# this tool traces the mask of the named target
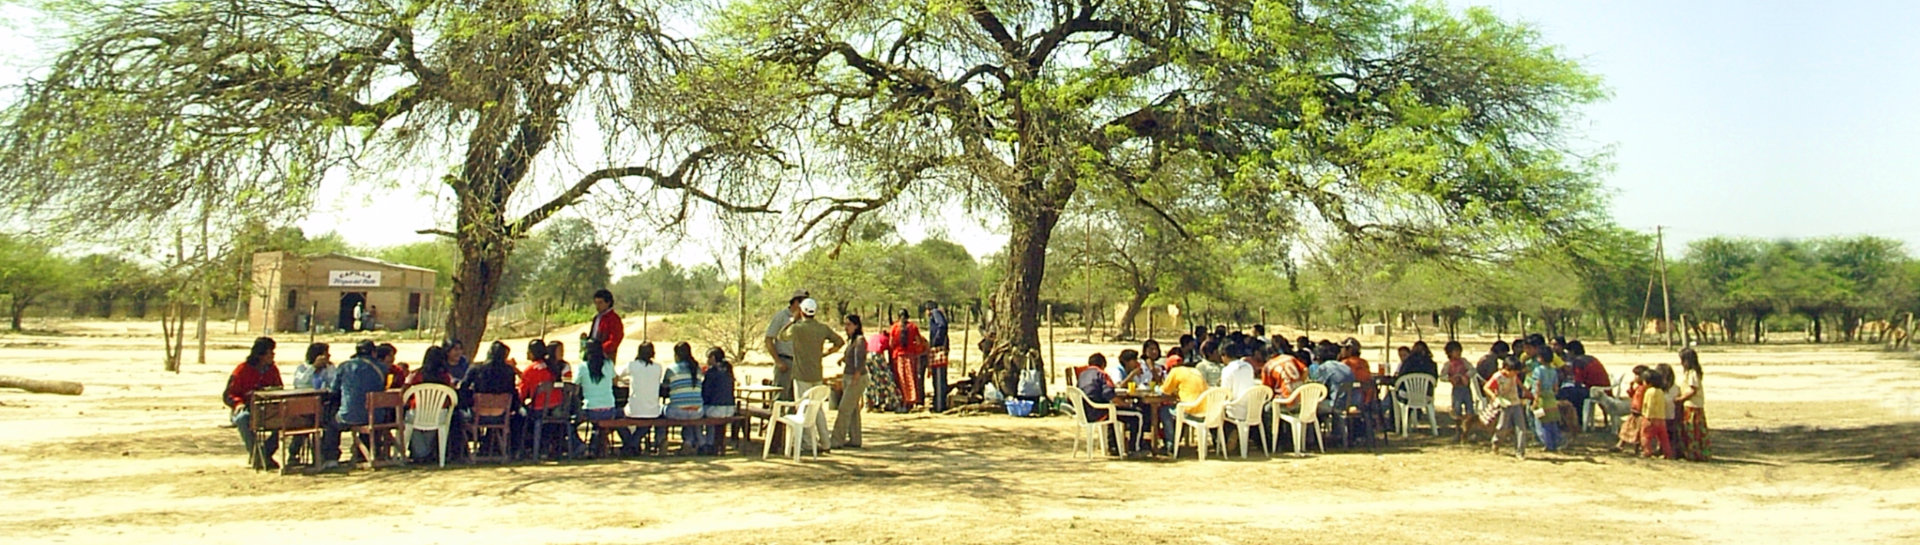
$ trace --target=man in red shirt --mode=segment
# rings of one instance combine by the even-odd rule
[[[245,361],[237,366],[232,372],[222,395],[223,403],[231,409],[230,419],[237,429],[249,454],[250,463],[254,469],[278,469],[278,463],[272,460],[278,444],[278,434],[270,434],[261,441],[255,437],[252,427],[252,420],[248,404],[255,391],[264,388],[278,388],[284,386],[275,361],[275,341],[267,337],[260,337],[255,340]]]
[[[591,323],[589,331],[582,335],[582,340],[599,344],[608,361],[617,361],[618,348],[624,336],[624,326],[621,318],[614,309],[614,297],[608,289],[598,289],[593,296],[593,303],[598,313]]]

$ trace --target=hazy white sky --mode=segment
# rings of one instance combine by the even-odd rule
[[[1674,253],[1688,240],[1717,235],[1788,237],[1871,234],[1920,243],[1920,216],[1909,212],[1920,198],[1920,153],[1920,57],[1920,34],[1910,31],[1920,16],[1920,3],[1899,1],[1770,2],[1620,0],[1605,2],[1498,0],[1448,0],[1451,6],[1485,5],[1505,18],[1526,21],[1604,78],[1614,97],[1590,107],[1576,131],[1589,149],[1612,149],[1615,169],[1602,178],[1613,194],[1613,214],[1624,227],[1648,230],[1665,224]],[[413,233],[447,217],[445,200],[421,193],[417,185],[370,196],[326,189],[312,216],[299,224],[310,232],[338,231],[356,244],[378,246],[424,239]],[[18,6],[0,6],[10,29],[0,29],[0,83],[17,83],[48,57],[43,48],[56,42]],[[981,256],[997,250],[1003,241],[996,228],[960,214],[938,213],[901,229],[912,240],[938,229]],[[616,274],[635,261],[652,261],[662,254],[689,261],[711,260],[722,244],[695,240],[674,249],[616,250]]]

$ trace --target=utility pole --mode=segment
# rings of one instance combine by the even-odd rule
[[[197,278],[195,293],[198,300],[198,313],[197,334],[198,348],[197,363],[206,364],[207,340],[208,300],[211,296],[208,284],[211,259],[209,241],[209,224],[212,193],[209,191],[204,193],[202,204],[200,228],[200,263],[193,275]]]
[[[1085,304],[1086,334],[1087,343],[1091,344],[1095,342],[1092,331],[1094,316],[1094,310],[1092,306],[1091,286],[1092,282],[1092,256],[1093,222],[1090,216],[1086,230],[1086,240],[1083,275],[1085,282],[1083,289]]]
[[[1663,305],[1663,314],[1667,325],[1666,346],[1670,351],[1673,347],[1674,337],[1670,297],[1664,248],[1664,235],[1663,226],[1656,226],[1656,245],[1658,262],[1660,269],[1660,277]]]
[[[736,358],[744,362],[747,330],[746,325],[746,277],[745,272],[747,247],[741,244],[738,248],[738,258],[739,268],[738,275],[739,309],[738,328],[739,328],[736,351]],[[774,356],[770,354],[770,358]]]

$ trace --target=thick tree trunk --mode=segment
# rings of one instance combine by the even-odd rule
[[[1824,342],[1823,337],[1823,320],[1818,314],[1813,317],[1813,340],[1815,344],[1820,344]]]
[[[995,340],[986,355],[983,369],[986,377],[1010,395],[1017,390],[1015,383],[1021,369],[1040,366],[1043,360],[1038,331],[1041,307],[1039,296],[1045,272],[1045,255],[1052,232],[1059,219],[1059,210],[1055,207],[1029,201],[1028,205],[1012,207],[1011,233],[1006,252],[1006,270],[992,298],[998,319],[991,323],[986,333]]]
[[[1150,294],[1136,287],[1121,318],[1118,334],[1122,340],[1134,340],[1137,333],[1134,326],[1138,313],[1142,310],[1145,301]]]
[[[487,236],[478,234],[482,230],[462,227],[459,232],[458,245],[461,251],[462,260],[456,271],[452,288],[452,303],[446,319],[446,329],[448,336],[466,346],[468,354],[483,354],[480,343],[485,332],[488,316],[506,267],[511,241],[502,235]]]

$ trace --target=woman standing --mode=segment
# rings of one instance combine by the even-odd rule
[[[232,371],[222,396],[223,401],[231,410],[230,419],[238,431],[249,454],[249,461],[254,469],[278,469],[279,465],[272,459],[278,445],[278,433],[269,433],[264,443],[258,443],[252,428],[252,420],[248,404],[255,391],[264,388],[277,388],[283,385],[278,369],[274,362],[276,342],[267,337],[259,337],[254,342],[246,359]]]
[[[861,446],[861,418],[862,404],[866,397],[867,361],[867,343],[863,341],[864,333],[861,318],[854,314],[846,314],[843,320],[844,334],[852,341],[847,344],[842,357],[843,372],[842,379],[843,389],[829,441],[829,450],[846,447],[857,448]]]
[[[1711,454],[1711,445],[1704,409],[1705,397],[1703,387],[1703,374],[1696,351],[1690,347],[1681,349],[1679,355],[1685,382],[1678,389],[1682,392],[1676,399],[1681,405],[1681,412],[1676,419],[1679,440],[1676,445],[1677,454],[1680,458],[1695,461],[1709,461]]]
[[[868,407],[883,411],[895,411],[903,406],[902,396],[891,366],[887,360],[888,342],[886,331],[879,331],[866,337],[866,357],[864,358],[866,371],[866,403]]]

